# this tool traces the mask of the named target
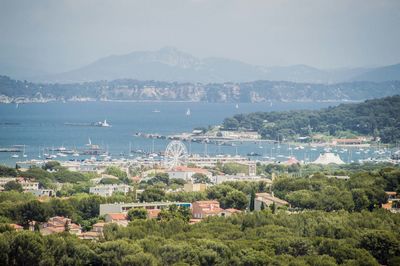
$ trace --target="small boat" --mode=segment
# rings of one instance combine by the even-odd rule
[[[71,155],[74,157],[79,157],[79,153],[76,152]]]
[[[19,158],[19,155],[18,154],[14,154],[10,157],[13,158]]]
[[[106,118],[103,122],[101,121],[100,121],[96,123],[95,122],[95,126],[102,127],[111,127],[111,125],[107,123]]]
[[[236,109],[239,109],[239,105],[237,103],[235,106]]]
[[[191,111],[189,107],[186,112],[186,116],[190,116],[191,115]]]
[[[155,109],[151,112],[156,113],[160,113],[160,110],[156,109]]]

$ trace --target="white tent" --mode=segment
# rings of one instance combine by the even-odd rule
[[[325,154],[320,154],[320,156],[312,163],[317,164],[327,165],[332,163],[333,164],[345,164],[337,154],[331,153],[323,153]]]

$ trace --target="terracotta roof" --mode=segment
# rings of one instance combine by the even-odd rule
[[[104,227],[106,223],[102,222],[99,222],[95,224],[94,223],[93,227]]]
[[[126,214],[120,213],[108,213],[107,215],[113,220],[126,220]]]
[[[151,209],[147,210],[148,219],[149,218],[157,218],[159,213],[160,213],[161,210],[159,209]]]
[[[396,196],[397,194],[397,192],[391,191],[386,191],[384,192],[388,195]]]
[[[17,230],[18,229],[22,229],[24,228],[20,225],[16,224],[10,224],[10,226]]]

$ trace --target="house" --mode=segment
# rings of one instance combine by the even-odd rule
[[[299,161],[294,157],[292,155],[288,160],[283,163],[284,164],[289,166],[291,165],[298,164],[301,162]]]
[[[231,208],[227,208],[229,209],[225,209],[221,211],[220,216],[228,217],[232,215],[241,213],[243,211],[241,211],[237,209]]]
[[[81,228],[78,224],[72,223],[71,219],[61,216],[54,216],[56,217],[51,217],[47,222],[43,224],[41,229],[40,230],[41,234],[46,235],[52,234],[55,233],[59,233],[64,232],[67,228],[69,232],[69,233],[77,235],[81,234]]]
[[[191,203],[183,202],[145,202],[143,203],[116,203],[100,204],[100,215],[102,215],[110,213],[127,213],[130,209],[135,208],[143,208],[147,210],[156,209],[160,209],[167,208],[172,205],[176,205],[179,207],[186,207],[191,208]]]
[[[196,219],[201,219],[205,218],[209,216],[219,216],[220,214],[223,210],[220,206],[219,202],[215,200],[211,200],[207,201],[197,201],[192,203],[192,217]]]
[[[184,184],[184,191],[187,192],[202,192],[206,190],[207,188],[207,184],[199,183],[198,183],[189,182]]]
[[[123,213],[109,213],[104,216],[105,218],[105,222],[108,223],[115,223],[122,226],[127,226],[129,222],[128,223],[127,216],[127,215]]]
[[[18,231],[23,231],[23,227],[21,225],[15,224],[10,224],[10,228],[11,226],[15,231],[20,232]]]
[[[27,179],[20,177],[17,178],[13,177],[2,177],[4,178],[0,178],[0,191],[3,191],[4,189],[4,185],[9,182],[12,181],[19,183],[24,191],[32,190],[36,190],[39,189],[39,184],[38,182],[34,182],[29,179]]]
[[[273,192],[272,194],[266,193],[256,193],[256,196],[254,200],[254,209],[258,211],[259,210],[261,210],[261,207],[263,203],[265,207],[267,207],[275,203],[276,207],[287,206],[291,205],[286,201],[278,198],[273,195]]]
[[[150,209],[148,210],[147,211],[147,216],[149,219],[153,219],[158,218],[158,215],[161,211],[161,209]]]
[[[54,190],[50,189],[30,189],[32,190],[28,190],[25,192],[33,193],[35,196],[40,197],[51,197],[55,196],[55,194]]]
[[[192,176],[195,174],[203,174],[209,178],[213,177],[212,176],[212,173],[205,169],[201,168],[190,167],[182,166],[178,166],[166,172],[169,176],[170,178],[175,179],[182,179],[187,181],[192,180]]]
[[[92,226],[92,230],[91,231],[95,232],[102,233],[104,229],[104,226],[107,224],[103,222],[99,222],[97,223]]]
[[[122,193],[125,195],[129,192],[131,191],[131,187],[127,185],[123,184],[111,184],[107,185],[99,185],[94,187],[90,187],[89,189],[89,193],[92,194],[99,195],[105,197],[111,196],[114,194],[112,193],[118,192]]]

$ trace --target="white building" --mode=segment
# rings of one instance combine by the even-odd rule
[[[191,203],[185,202],[147,202],[149,203],[144,202],[146,203],[114,203],[100,204],[100,215],[104,215],[110,213],[127,213],[130,209],[135,208],[143,208],[147,210],[162,209],[167,208],[172,205],[176,205],[180,207],[186,207],[191,208]]]
[[[50,189],[29,189],[31,190],[26,190],[26,192],[33,193],[35,196],[40,197],[44,196],[51,197],[55,196],[55,194],[54,190]]]
[[[333,164],[345,164],[341,159],[339,155],[332,153],[323,153],[325,154],[320,154],[320,156],[312,163],[315,164],[320,164],[324,165]]]
[[[89,189],[89,193],[106,197],[108,196],[112,196],[114,192],[120,192],[126,195],[127,193],[131,191],[131,187],[127,185],[123,184],[110,184],[108,185],[99,185],[94,187],[90,187]]]
[[[29,180],[25,180],[24,178],[6,177],[8,178],[0,178],[0,189],[1,191],[4,190],[4,185],[9,182],[12,181],[14,181],[20,184],[21,185],[23,190],[26,191],[31,190],[35,190],[39,189],[39,183],[37,182],[33,182]]]
[[[263,178],[260,176],[240,175],[215,175],[217,176],[213,176],[212,179],[211,179],[214,184],[220,184],[224,182],[231,181],[264,181],[269,184],[272,183],[271,179]]]
[[[205,169],[199,168],[180,166],[179,166],[165,172],[169,175],[169,178],[174,179],[182,179],[187,181],[191,180],[193,175],[196,174],[203,174],[209,178],[213,177],[212,176],[212,173]]]

